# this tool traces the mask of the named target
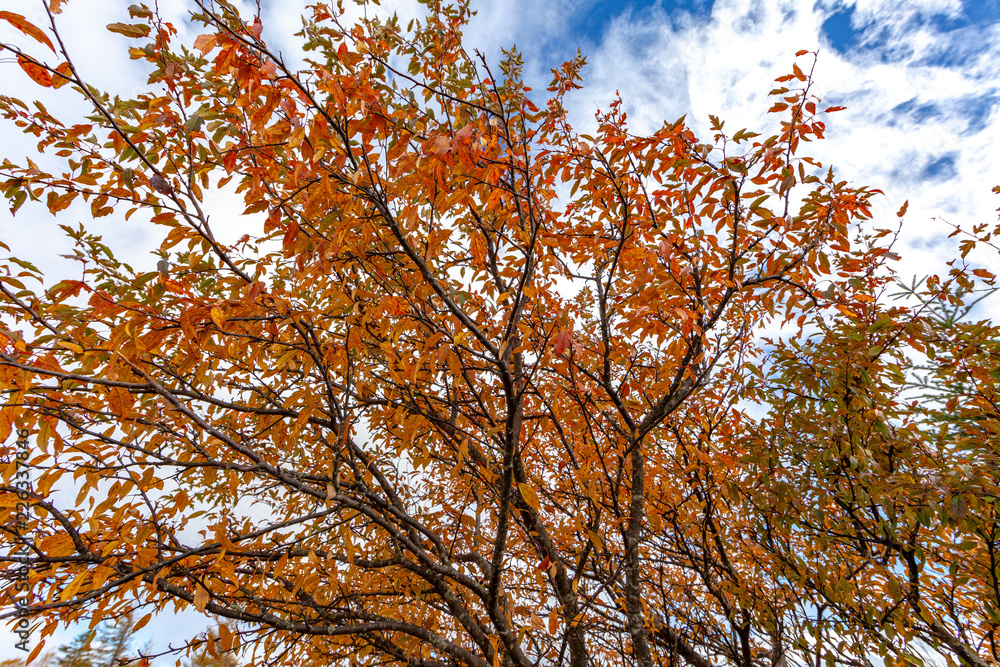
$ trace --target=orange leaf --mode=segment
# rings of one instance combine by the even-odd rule
[[[287,246],[293,243],[297,237],[299,232],[299,225],[293,220],[289,222],[283,237],[282,245]]]
[[[196,589],[193,601],[196,608],[199,612],[203,612],[210,598],[209,591],[199,584],[196,584]]]
[[[0,19],[6,20],[23,33],[28,35],[47,46],[55,53],[56,51],[51,41],[40,29],[30,22],[24,16],[8,11],[0,11]]]
[[[204,34],[197,37],[194,42],[194,48],[199,50],[204,55],[210,52],[216,45],[218,38],[218,34]]]
[[[15,416],[12,408],[5,408],[0,410],[0,442],[6,442],[6,441],[13,429]]]
[[[37,644],[26,659],[25,662],[26,665],[30,664],[39,654],[44,646],[44,641]]]
[[[229,628],[223,623],[218,626],[218,628],[220,641],[224,650],[228,651],[232,649],[232,634]]]
[[[52,79],[50,73],[42,66],[35,61],[19,54],[17,60],[22,69],[38,84],[44,87],[52,87]]]
[[[129,415],[131,411],[133,403],[132,395],[125,389],[120,387],[114,387],[109,390],[108,398],[110,411],[121,419],[126,419]]]

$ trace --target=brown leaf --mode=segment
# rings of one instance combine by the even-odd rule
[[[166,179],[157,173],[149,179],[150,186],[157,192],[164,195],[171,195],[174,191],[172,187]]]
[[[149,35],[150,29],[149,25],[137,24],[112,23],[107,25],[107,29],[112,32],[117,33],[130,38],[141,38]]]

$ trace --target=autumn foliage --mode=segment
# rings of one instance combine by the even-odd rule
[[[714,117],[711,139],[698,140],[682,119],[643,137],[630,132],[621,100],[610,101],[591,137],[571,130],[563,103],[579,83],[582,57],[556,70],[547,96],[525,87],[515,51],[497,65],[467,53],[460,38],[469,7],[427,2],[427,18],[406,28],[374,17],[352,26],[320,4],[300,35],[309,61],[294,71],[265,43],[260,19],[240,16],[225,0],[198,1],[194,45],[178,44],[175,29],[142,4],[108,29],[136,40],[128,53],[151,70],[149,90],[126,101],[88,87],[59,38],[58,0],[41,27],[9,11],[0,14],[33,41],[2,69],[88,103],[89,118],[61,119],[43,106],[0,96],[6,122],[37,138],[44,161],[0,164],[0,182],[12,212],[42,204],[52,212],[89,210],[92,221],[62,228],[75,242],[83,277],[48,277],[13,254],[0,264],[0,440],[4,440],[3,542],[12,549],[30,538],[32,614],[49,625],[133,614],[139,628],[154,615],[189,606],[227,622],[218,634],[194,638],[197,649],[292,665],[668,665],[907,664],[938,654],[952,664],[983,665],[1000,661],[1000,512],[996,326],[956,316],[981,283],[961,263],[894,302],[890,221],[871,220],[872,190],[843,183],[802,152],[825,131],[805,52],[772,92],[774,135],[727,131]],[[161,231],[150,267],[129,267],[99,230],[111,214]],[[29,522],[15,530],[14,428],[29,430],[33,448]],[[207,194],[235,190],[243,198],[246,236],[231,239],[211,226]]]

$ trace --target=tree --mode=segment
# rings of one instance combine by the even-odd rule
[[[110,618],[104,621],[97,630],[97,642],[99,649],[92,660],[93,667],[124,667],[135,662],[137,658],[132,653],[132,642],[135,624],[130,614],[120,618]]]
[[[60,647],[56,663],[60,667],[93,667],[98,654],[98,648],[94,644],[97,633],[96,629],[91,629],[80,633],[67,645]]]
[[[191,656],[186,662],[187,667],[237,667],[239,662],[232,652],[219,652],[219,643],[223,635],[230,636],[235,632],[229,625],[225,625],[224,630],[221,625],[206,634],[204,642]]]
[[[964,589],[966,570],[918,564],[926,575],[954,584],[877,600],[856,579],[863,570],[887,586],[917,554],[905,538],[922,515],[896,495],[887,500],[903,518],[878,551],[865,543],[886,521],[839,492],[844,483],[887,484],[851,460],[840,425],[907,418],[859,357],[874,367],[889,357],[852,355],[885,325],[898,345],[921,340],[919,310],[882,312],[875,296],[891,272],[885,234],[867,226],[873,190],[840,182],[800,150],[825,132],[811,78],[796,63],[774,91],[778,134],[727,133],[713,116],[713,142],[700,142],[681,119],[645,137],[630,133],[620,99],[612,101],[592,137],[571,130],[564,106],[585,62],[579,55],[556,71],[544,103],[523,84],[516,51],[495,67],[461,46],[469,7],[428,2],[428,18],[403,30],[394,19],[369,18],[347,27],[330,7],[316,5],[300,36],[310,60],[295,72],[265,42],[259,17],[247,21],[225,0],[203,1],[191,19],[205,32],[189,47],[176,44],[176,29],[142,4],[109,30],[139,40],[129,55],[150,67],[150,88],[133,100],[112,98],[89,86],[63,47],[53,1],[45,30],[8,11],[1,16],[39,43],[37,53],[3,45],[37,84],[80,96],[93,110],[86,123],[64,123],[43,107],[2,96],[0,112],[65,162],[62,175],[4,160],[0,175],[12,211],[39,200],[54,214],[85,201],[95,223],[62,229],[75,241],[85,276],[44,287],[40,271],[15,257],[4,260],[0,435],[28,428],[39,447],[29,532],[4,531],[11,544],[33,534],[32,609],[51,624],[119,615],[141,605],[157,614],[180,604],[234,623],[218,635],[218,652],[243,650],[287,664],[556,665],[866,664],[888,646],[899,660],[917,659],[922,641],[964,663],[983,663],[995,621],[939,620],[949,610],[972,618],[981,588]],[[96,232],[98,218],[121,211],[164,228],[156,270],[135,270]],[[243,195],[248,234],[232,241],[210,226],[207,193],[228,188]],[[882,439],[880,454],[919,468],[934,457],[912,446],[898,450]],[[799,334],[775,352],[760,337],[778,323]],[[801,370],[799,348],[821,356],[828,376]],[[955,526],[932,517],[925,532],[940,544]],[[773,404],[770,417],[754,420],[744,408],[752,400]],[[795,392],[838,408],[816,414]],[[76,493],[75,505],[54,501],[52,490]],[[942,435],[945,448],[970,436]],[[974,544],[988,558],[996,542]]]
[[[807,622],[816,663],[851,643],[854,654],[876,656],[889,663],[904,663],[932,647],[949,656],[949,663],[986,666],[1000,660],[997,638],[1000,570],[996,556],[1000,543],[998,467],[1000,463],[997,400],[997,327],[986,321],[964,321],[970,310],[964,299],[973,285],[958,267],[949,285],[908,292],[919,299],[917,307],[886,306],[884,296],[892,276],[886,276],[846,299],[842,316],[831,322],[818,321],[815,335],[779,344],[773,357],[773,373],[759,390],[768,394],[769,416],[747,430],[756,451],[744,460],[753,488],[751,505],[768,511],[757,513],[753,540],[763,546],[770,569],[809,591],[816,606]],[[925,355],[924,376],[914,376],[908,368],[915,354]]]
[[[33,667],[50,667],[53,662],[53,655],[49,652],[41,654],[32,661]],[[18,658],[14,658],[0,661],[0,667],[25,667],[27,663],[24,659]]]
[[[6,667],[23,667],[28,664],[38,667],[47,667],[53,664],[57,667],[123,667],[136,663],[136,659],[130,656],[132,638],[133,624],[128,616],[123,619],[109,619],[98,627],[85,630],[77,635],[67,644],[59,648],[57,653],[49,652],[29,661],[16,659],[6,661],[0,664]]]

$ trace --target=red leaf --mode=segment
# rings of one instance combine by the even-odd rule
[[[299,233],[299,226],[295,221],[291,221],[286,228],[282,243],[286,246],[293,244]]]
[[[557,334],[553,339],[554,346],[553,350],[554,354],[559,355],[563,354],[570,346],[572,342],[572,335],[571,331],[565,330]]]
[[[671,248],[666,242],[661,240],[658,245],[659,254],[663,261],[669,265],[670,259],[670,254]]]

